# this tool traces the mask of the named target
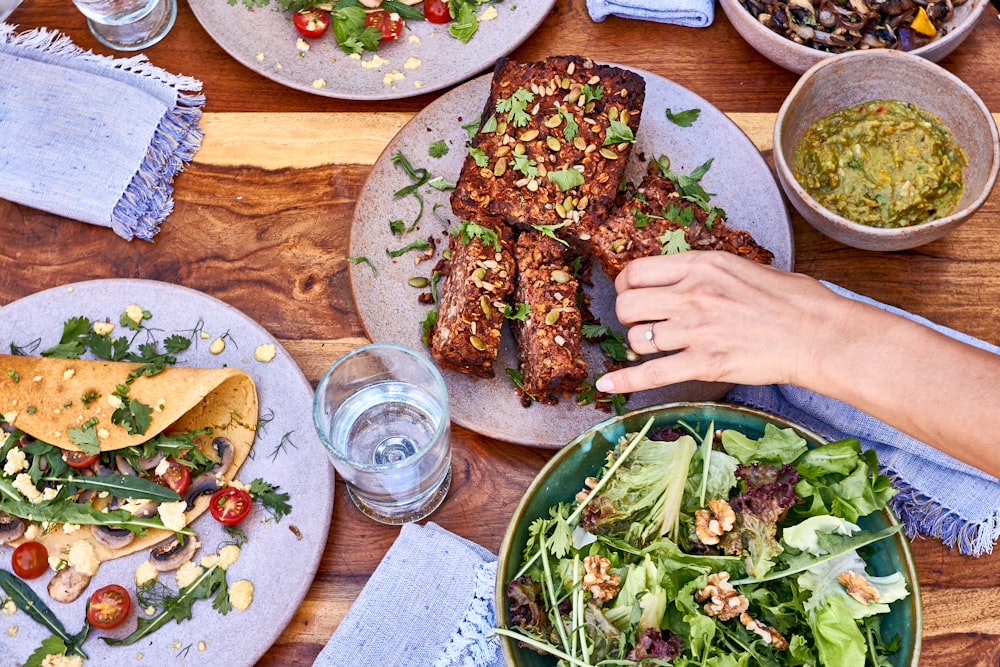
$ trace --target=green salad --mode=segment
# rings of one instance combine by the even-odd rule
[[[730,429],[700,433],[681,421],[671,428],[652,429],[652,418],[640,432],[626,434],[608,453],[598,476],[582,480],[574,502],[557,504],[530,525],[521,567],[507,583],[508,625],[496,631],[523,646],[551,656],[558,666],[656,665],[726,667],[820,665],[840,667],[885,666],[902,641],[883,634],[880,621],[893,603],[910,595],[902,572],[874,577],[866,560],[874,543],[900,531],[898,524],[873,533],[858,526],[859,518],[881,511],[895,492],[878,468],[874,452],[862,452],[857,439],[846,439],[811,449],[796,431],[767,424],[759,440]]]

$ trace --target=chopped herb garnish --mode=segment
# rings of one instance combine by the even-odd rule
[[[360,256],[358,257],[345,257],[345,260],[349,263],[357,265],[358,264],[366,264],[370,267],[372,271],[374,276],[378,276],[377,270],[374,265],[367,257]]]
[[[468,220],[462,220],[458,226],[453,227],[451,231],[452,235],[457,236],[460,242],[467,245],[474,238],[478,238],[484,246],[492,247],[499,252],[501,248],[498,235],[496,231]]]
[[[397,258],[412,250],[420,250],[422,251],[431,248],[431,244],[427,240],[421,239],[417,239],[402,247],[396,250],[386,250],[386,252],[390,257]]]
[[[504,311],[504,318],[513,320],[526,321],[527,317],[530,312],[530,306],[526,303],[520,302],[513,306],[510,304],[505,304]]]
[[[508,124],[518,127],[524,127],[531,120],[531,114],[526,111],[528,104],[534,100],[534,94],[522,87],[518,87],[509,98],[500,98],[496,103],[496,109],[498,113],[503,113],[507,114],[507,120]]]
[[[562,192],[581,185],[585,182],[583,175],[577,169],[571,168],[567,169],[547,172],[548,179],[554,183]]]
[[[606,146],[621,143],[634,143],[635,139],[634,134],[630,126],[617,120],[611,120],[603,145]]]
[[[667,119],[679,126],[684,127],[690,127],[698,118],[701,110],[696,108],[674,113],[668,107],[666,110],[666,115]]]
[[[658,239],[662,245],[662,249],[661,254],[672,254],[689,251],[691,248],[686,238],[684,229],[677,229],[668,231]]]
[[[18,373],[12,369],[8,369],[7,373],[10,378],[16,383],[18,383],[20,379],[20,377]]]
[[[431,157],[438,158],[445,156],[449,152],[449,148],[444,140],[438,140],[431,143],[429,147],[428,152]]]
[[[469,148],[469,154],[473,159],[475,163],[478,167],[486,167],[489,163],[489,159],[485,152],[481,149],[476,147]]]
[[[514,154],[512,162],[512,168],[517,171],[531,178],[538,177],[540,173],[537,167],[537,163],[525,154]]]
[[[584,98],[584,104],[591,103],[589,102],[602,99],[604,94],[604,90],[603,86],[593,86],[589,84],[583,84],[582,91]]]

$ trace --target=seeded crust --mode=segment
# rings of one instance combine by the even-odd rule
[[[555,233],[574,244],[580,239],[586,239],[610,212],[634,143],[627,141],[603,146],[613,119],[628,126],[634,136],[638,130],[645,92],[645,80],[637,73],[574,56],[560,56],[522,64],[505,58],[498,61],[478,131],[451,197],[452,210],[462,219],[485,215],[501,217],[520,230],[533,225],[564,225]],[[583,183],[563,191],[548,174],[576,168],[583,176]],[[531,97],[523,107],[528,116],[518,119],[512,112],[497,110],[517,94]],[[514,156],[521,153],[533,162],[538,175],[529,175],[518,169]],[[486,162],[483,167],[476,164],[477,155]]]
[[[571,256],[563,244],[533,230],[519,234],[514,250],[517,272],[515,303],[525,303],[531,309],[524,320],[513,319],[513,330],[523,382],[524,402],[529,404],[532,399],[545,404],[556,404],[560,395],[572,393],[587,376],[587,365],[583,355],[581,336],[581,313],[575,302],[579,283],[572,275]]]
[[[479,377],[491,378],[495,375],[493,366],[499,350],[505,303],[514,289],[515,269],[513,254],[514,231],[500,219],[486,219],[476,223],[497,232],[500,249],[483,243],[479,238],[472,238],[464,244],[456,234],[451,235],[449,243],[450,257],[444,268],[444,277],[439,287],[440,301],[437,320],[431,333],[430,353],[441,367]]]
[[[673,182],[661,174],[653,162],[650,171],[627,201],[609,217],[601,227],[595,230],[589,242],[590,251],[598,260],[604,273],[613,281],[628,262],[639,257],[657,255],[663,253],[664,243],[660,238],[669,232],[683,228],[685,239],[692,250],[720,250],[740,255],[762,264],[770,264],[773,260],[773,253],[757,243],[748,232],[729,227],[722,218],[710,214],[695,203],[682,199]],[[689,215],[692,219],[689,225],[676,220]]]

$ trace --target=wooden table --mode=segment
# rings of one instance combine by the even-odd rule
[[[217,46],[199,25],[186,2],[181,2],[177,23],[166,39],[146,52],[153,64],[203,80],[206,98],[203,146],[188,169],[176,179],[175,208],[153,243],[125,242],[106,230],[0,200],[0,304],[67,282],[110,277],[158,279],[202,290],[239,308],[281,339],[314,384],[337,355],[367,340],[354,305],[347,273],[348,235],[354,204],[369,169],[395,131],[435,96],[371,103],[335,100],[285,88],[244,68]],[[582,0],[559,0],[542,27],[513,54],[521,60],[570,53],[644,68],[689,88],[735,118],[769,159],[772,119],[797,77],[770,63],[742,42],[719,9],[712,27],[697,29],[615,19],[593,23]],[[825,238],[794,215],[796,269],[928,317],[994,343],[1000,343],[1000,194],[994,194],[974,220],[944,239],[911,251],[889,254],[857,251]],[[924,603],[923,665],[996,665],[1000,659],[1000,556],[963,557],[932,538],[913,542]],[[399,531],[375,524],[356,511],[338,480],[328,548],[311,589],[289,626],[258,665],[311,665]],[[505,444],[456,427],[453,488],[433,521],[496,552],[516,501],[552,452]],[[990,8],[968,41],[941,64],[971,84],[993,111],[1000,111],[1000,77],[995,76],[1000,22]],[[64,0],[27,0],[8,20],[25,28],[41,26],[62,30],[84,47],[107,53],[91,36],[82,17]]]

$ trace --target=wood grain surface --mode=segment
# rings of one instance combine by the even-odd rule
[[[62,283],[108,277],[157,279],[204,291],[239,308],[282,340],[313,384],[340,354],[366,341],[347,277],[348,235],[355,203],[371,166],[395,131],[436,96],[430,95],[389,102],[342,101],[285,88],[246,69],[220,49],[198,24],[185,0],[181,0],[176,26],[164,41],[145,52],[154,65],[202,79],[206,98],[203,146],[188,169],[175,179],[175,209],[153,243],[123,241],[109,231],[0,200],[0,305]],[[756,54],[734,31],[718,7],[712,27],[697,29],[618,19],[592,23],[583,0],[559,0],[542,27],[513,54],[520,60],[573,53],[646,69],[683,85],[732,116],[769,159],[773,117],[797,78]],[[1000,196],[995,193],[971,222],[936,243],[900,253],[875,253],[848,248],[818,233],[793,215],[796,268],[1000,345]],[[922,665],[947,667],[1000,665],[1000,617],[992,612],[1000,605],[1000,555],[966,558],[930,538],[912,541],[924,603]],[[311,665],[399,531],[373,523],[356,511],[338,479],[328,547],[310,591],[284,633],[258,664],[266,667]],[[496,552],[516,502],[552,452],[507,444],[454,428],[454,482],[449,497],[432,518],[439,524]],[[995,11],[987,10],[972,36],[941,64],[971,84],[993,111],[1000,111],[1000,78],[995,74],[1000,52],[1000,24]],[[28,0],[7,20],[25,29],[43,26],[63,31],[84,47],[107,53],[91,36],[81,16],[64,0]],[[956,437],[972,426],[956,424]]]

